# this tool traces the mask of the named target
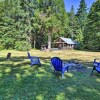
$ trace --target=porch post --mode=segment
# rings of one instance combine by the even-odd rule
[[[64,48],[64,41],[63,43],[63,50]]]

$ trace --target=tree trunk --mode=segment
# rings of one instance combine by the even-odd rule
[[[48,48],[50,51],[51,47],[51,33],[48,33]]]
[[[34,48],[35,50],[36,41],[34,39]]]

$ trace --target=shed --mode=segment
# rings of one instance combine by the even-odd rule
[[[59,37],[54,43],[53,41],[54,46],[59,49],[73,49],[78,43],[70,38]]]

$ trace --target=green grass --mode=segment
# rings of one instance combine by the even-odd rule
[[[27,52],[23,52],[11,50],[8,51],[6,50],[4,51],[0,51],[0,100],[99,100],[100,98],[100,75],[94,71],[93,75],[91,77],[90,75],[92,68],[93,59],[99,57],[100,57],[100,52],[77,51],[75,50],[55,51],[47,52],[36,50],[31,50],[30,52],[32,56],[36,56],[40,57],[42,65],[40,68],[37,64],[36,66],[30,67],[30,61],[27,57]],[[52,69],[50,67],[50,58],[54,56],[56,56],[66,61],[71,60],[77,61],[83,64],[85,71],[71,71],[71,70],[67,73],[65,73],[65,78],[62,79],[61,77],[61,73],[59,72],[57,72],[54,74]],[[10,52],[12,53],[11,58],[9,61],[8,59],[7,61],[6,56],[8,52]]]

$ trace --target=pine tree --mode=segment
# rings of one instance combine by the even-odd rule
[[[76,14],[77,18],[78,18],[78,22],[82,31],[83,34],[85,28],[87,16],[87,6],[85,2],[85,0],[81,0],[80,3],[78,10]]]
[[[4,45],[2,46],[7,49],[11,48],[18,49],[20,50],[24,48],[25,44],[27,44],[26,48],[30,48],[30,43],[31,45],[31,46],[35,47],[35,43],[37,48],[41,48],[40,47],[42,43],[46,43],[48,41],[48,48],[51,48],[51,40],[56,38],[59,36],[65,35],[65,30],[67,33],[68,25],[68,18],[66,12],[65,13],[64,2],[61,0],[13,0],[3,0],[5,1],[0,1],[0,43]],[[47,39],[48,36],[48,40]]]
[[[93,4],[90,10],[88,17],[88,22],[86,28],[86,34],[84,34],[85,40],[84,39],[85,43],[85,48],[90,49],[99,49],[100,51],[100,0],[98,0],[94,3]]]
[[[75,15],[74,10],[74,8],[72,4],[71,9],[69,13],[69,29],[70,37],[74,39],[75,39],[75,36],[77,32],[77,24]]]
[[[14,48],[14,43],[15,41],[14,34],[16,31],[15,30],[14,23],[14,19],[10,18],[12,17],[12,13],[15,11],[10,9],[12,9],[12,4],[11,0],[7,1],[9,0],[5,0],[4,2],[3,0],[2,13],[0,13],[1,17],[0,18],[1,22],[0,20],[0,28],[1,26],[0,30],[1,28],[0,32],[2,35],[2,45],[5,46],[3,47],[8,49],[9,48]]]
[[[26,44],[28,43],[27,38],[28,29],[29,31],[31,28],[32,27],[28,24],[27,17],[29,14],[28,10],[26,13],[25,10],[26,12],[26,8],[24,8],[24,5],[26,5],[24,0],[18,0],[20,1],[14,0],[15,1],[9,0],[5,0],[4,3],[4,13],[1,17],[2,21],[2,32],[4,35],[2,37],[2,41],[4,45],[4,47],[8,49],[11,48],[17,48],[17,49],[21,47],[22,48],[21,46],[26,43]],[[30,20],[30,17],[29,18]]]
[[[83,40],[84,42],[84,34],[86,34],[85,31],[86,26],[87,22],[87,6],[85,2],[85,0],[81,0],[80,3],[78,10],[76,14],[78,25],[79,27],[77,31],[78,34],[76,36],[77,39],[75,40],[79,40],[80,45],[81,49],[85,48],[84,47]],[[79,38],[80,38],[81,39],[79,39]]]

